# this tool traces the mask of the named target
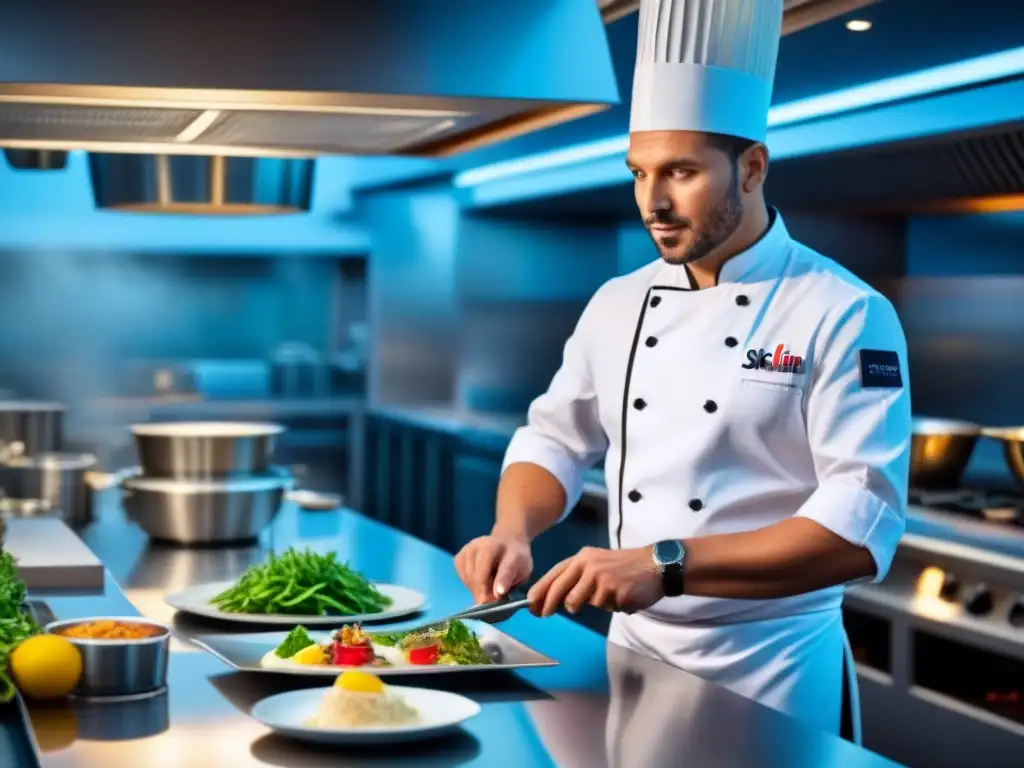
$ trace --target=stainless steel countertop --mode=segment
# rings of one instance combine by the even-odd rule
[[[139,530],[125,522],[115,496],[99,505],[99,520],[82,535],[109,567],[104,595],[32,595],[47,602],[59,618],[134,613],[173,622],[178,637],[172,647],[168,694],[144,703],[30,708],[44,766],[303,766],[504,765],[597,768],[601,766],[760,766],[859,768],[893,763],[673,668],[605,643],[604,638],[561,616],[542,620],[520,613],[501,628],[562,664],[517,675],[493,674],[428,680],[430,685],[457,690],[482,702],[485,708],[460,734],[425,744],[347,751],[317,749],[277,738],[245,713],[259,698],[304,684],[295,678],[240,674],[186,642],[192,634],[230,630],[227,626],[173,616],[161,596],[198,582],[235,577],[250,563],[262,560],[267,550],[297,545],[336,551],[371,578],[412,585],[429,594],[428,618],[443,616],[467,605],[470,597],[458,580],[449,554],[350,511],[315,513],[286,508],[265,535],[260,547],[195,550],[150,546]]]

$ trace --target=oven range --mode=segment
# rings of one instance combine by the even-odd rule
[[[866,745],[909,765],[948,766],[1001,764],[1007,755],[1024,754],[1024,488],[967,487],[953,490],[911,490],[906,532],[890,571],[882,583],[850,586],[844,602],[844,619],[858,662]]]

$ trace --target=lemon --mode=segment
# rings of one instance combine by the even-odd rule
[[[383,691],[384,686],[380,679],[375,675],[359,671],[346,671],[341,674],[334,683],[335,687],[352,692],[379,694]]]
[[[78,648],[67,640],[56,635],[42,634],[28,638],[18,645],[10,655],[10,669],[15,682],[20,691],[30,698],[42,700],[60,698],[68,695],[78,683],[82,674],[82,659]]]
[[[303,649],[291,657],[291,660],[297,663],[307,665],[320,665],[326,663],[326,653],[324,648],[317,644],[314,644]]]

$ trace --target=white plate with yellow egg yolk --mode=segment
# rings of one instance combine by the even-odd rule
[[[251,711],[252,716],[264,725],[280,735],[304,741],[325,744],[360,744],[405,742],[432,738],[454,729],[480,712],[481,706],[471,699],[445,691],[412,687],[388,686],[372,673],[360,671],[345,671],[330,688],[304,689],[274,695],[258,702]]]

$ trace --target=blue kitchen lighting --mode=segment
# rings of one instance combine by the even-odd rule
[[[974,85],[997,79],[1019,76],[1024,72],[1024,46],[1000,52],[926,69],[775,106],[770,110],[768,122],[770,128],[776,128],[823,117]],[[621,135],[469,169],[456,175],[452,181],[456,187],[474,187],[501,179],[569,166],[584,162],[625,154],[628,148],[628,135]]]

